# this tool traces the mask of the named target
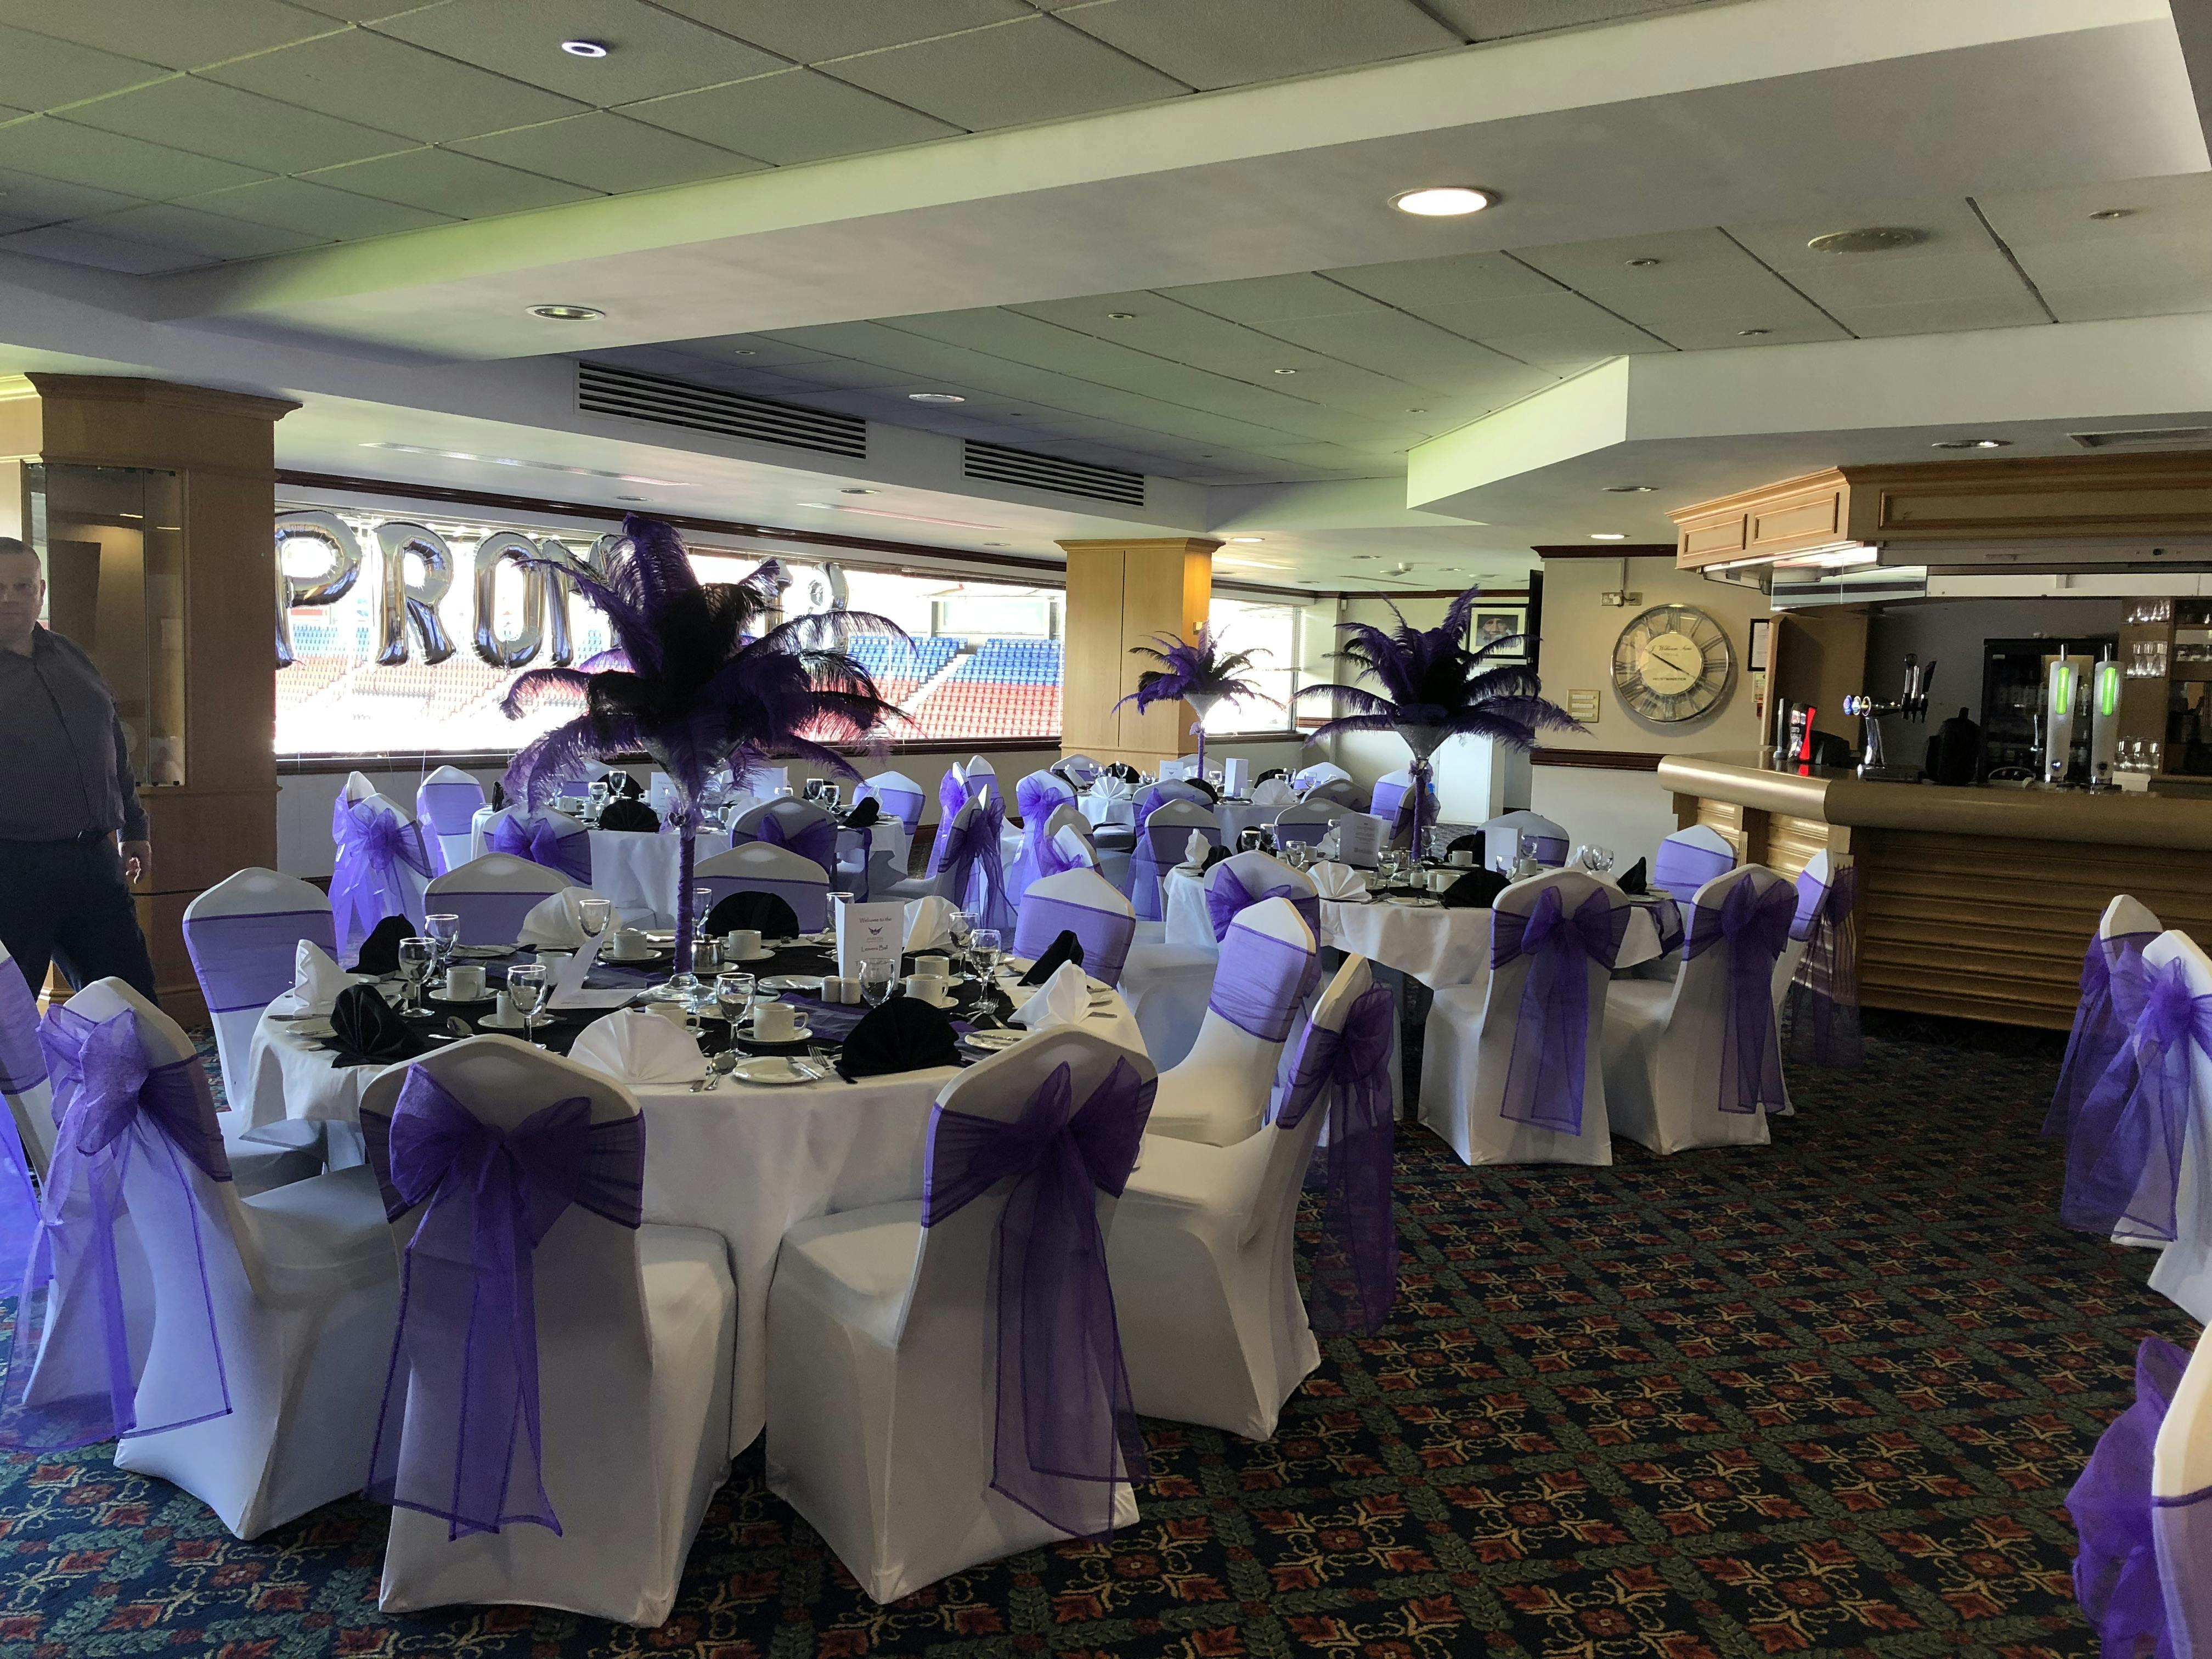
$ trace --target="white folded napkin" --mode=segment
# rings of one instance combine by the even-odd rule
[[[1093,784],[1091,793],[1095,798],[1108,801],[1133,799],[1133,788],[1127,780],[1115,776],[1103,776]]]
[[[904,907],[906,931],[905,950],[909,952],[936,950],[951,941],[951,919],[957,908],[950,899],[934,895],[908,902]]]
[[[706,1066],[697,1042],[689,1032],[669,1019],[645,1009],[627,1009],[611,1013],[591,1024],[575,1040],[568,1058],[626,1084],[686,1084],[705,1075]]]
[[[582,900],[599,896],[587,889],[572,886],[548,896],[526,914],[521,925],[517,943],[532,948],[581,949],[586,939],[581,923],[580,905]]]
[[[368,982],[365,976],[347,973],[328,952],[309,939],[301,939],[295,951],[295,981],[290,994],[304,1012],[318,1015],[330,1014],[338,993],[351,984]]]
[[[1058,968],[1012,1016],[1013,1021],[1035,1031],[1054,1026],[1080,1024],[1087,1016],[1091,1006],[1087,976],[1081,965],[1071,962]]]
[[[1193,830],[1186,843],[1184,862],[1192,868],[1202,867],[1212,851],[1212,843],[1200,830]]]
[[[1320,896],[1325,899],[1345,900],[1362,898],[1367,896],[1368,890],[1363,877],[1350,866],[1334,862],[1323,862],[1316,865],[1308,872]]]
[[[1263,781],[1254,787],[1249,797],[1254,805],[1279,805],[1290,804],[1297,799],[1296,792],[1283,777],[1273,777]]]
[[[1316,844],[1319,854],[1325,860],[1334,859],[1338,855],[1340,847],[1340,837],[1339,830],[1332,825]]]

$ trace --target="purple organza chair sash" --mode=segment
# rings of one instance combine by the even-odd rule
[[[988,805],[977,804],[963,822],[956,818],[951,830],[940,833],[931,873],[950,873],[949,891],[980,927],[1010,929],[1016,925],[1016,911],[1007,894],[1001,840],[1004,824],[1004,811],[994,795]]]
[[[1027,775],[1017,786],[1017,801],[1023,821],[1021,847],[1007,875],[1010,900],[1018,907],[1023,902],[1031,883],[1079,866],[1057,848],[1047,830],[1049,819],[1060,805],[1073,802],[1073,791],[1057,790]]]
[[[2192,1637],[2204,1634],[2212,1607],[2204,1556],[2182,1553],[2190,1535],[2202,1533],[2211,1488],[2179,1498],[2155,1498],[2153,1490],[2154,1443],[2189,1362],[2181,1348],[2150,1337],[2137,1350],[2136,1401],[2104,1431],[2082,1473],[2065,1498],[2081,1542],[2073,1569],[2076,1597],[2109,1656],[2172,1656],[2193,1650]]]
[[[1083,949],[1085,972],[1109,985],[1117,985],[1133,937],[1134,918],[1085,906],[1047,894],[1030,893],[1021,903],[1014,937],[1013,954],[1032,960],[1050,946],[1062,931],[1073,931]]]
[[[449,866],[443,838],[464,836],[471,831],[475,813],[486,804],[483,788],[473,781],[441,780],[426,782],[418,788],[416,802],[417,822],[428,825],[431,833],[425,840],[436,873],[445,874]]]
[[[1774,966],[1787,941],[1797,901],[1793,887],[1778,883],[1761,894],[1748,878],[1731,884],[1719,906],[1697,905],[1692,909],[1683,947],[1685,961],[1694,960],[1725,942],[1729,957],[1717,1103],[1720,1111],[1748,1115],[1763,1106],[1778,1112],[1785,1103],[1773,993]]]
[[[572,831],[564,835],[549,818],[519,819],[508,815],[495,821],[487,837],[487,850],[514,856],[562,873],[580,884],[589,884],[592,872],[588,831]]]
[[[1123,1059],[1078,1108],[1069,1066],[1055,1067],[1012,1122],[939,1107],[931,1125],[922,1225],[939,1225],[1001,1181],[1012,1181],[993,1244],[996,1306],[996,1413],[993,1488],[1069,1535],[1097,1536],[1111,1531],[1115,1482],[1146,1480],[1145,1449],[1123,1363],[1095,1195],[1121,1195],[1137,1155],[1157,1087]]]
[[[2158,935],[2147,931],[2093,939],[2085,954],[2079,982],[2081,994],[2052,1103],[2041,1132],[2046,1138],[2069,1134],[2081,1109],[2110,1066],[2128,1053],[2130,1036],[2142,1009],[2146,981],[2142,952]]]
[[[869,783],[861,785],[855,792],[855,801],[872,797],[878,800],[882,810],[898,820],[910,836],[918,829],[927,798],[922,792],[890,786]]]
[[[1805,938],[1808,945],[1787,994],[1788,1058],[1801,1065],[1849,1068],[1859,1066],[1863,1054],[1856,981],[1856,933],[1852,921],[1856,881],[1856,866],[1836,872],[1832,884],[1824,890],[1808,873],[1798,878],[1799,903],[1791,936]]]
[[[1288,1038],[1318,967],[1318,956],[1297,945],[1248,927],[1233,928],[1224,941],[1207,1008],[1262,1042],[1281,1042]]]
[[[540,891],[446,890],[436,896],[438,903],[459,919],[459,943],[474,945],[501,945],[516,944],[528,914],[551,895]]]
[[[1618,958],[1632,909],[1626,903],[1614,908],[1606,890],[1593,892],[1569,914],[1557,886],[1543,890],[1527,915],[1492,909],[1492,969],[1528,955],[1532,960],[1521,998],[1500,1113],[1506,1119],[1579,1136],[1583,1130],[1587,1047],[1590,1015],[1589,966],[1594,963],[1609,970]]]
[[[1283,1130],[1294,1129],[1314,1104],[1327,1093],[1323,1234],[1310,1276],[1309,1316],[1315,1329],[1371,1332],[1382,1326],[1395,1299],[1399,1249],[1393,1207],[1394,1116],[1389,1073],[1395,1010],[1389,988],[1376,983],[1352,1003],[1340,1032],[1309,1022],[1283,1095],[1277,1121]]]
[[[562,1531],[544,1483],[533,1252],[572,1205],[633,1231],[641,1224],[646,1127],[635,1114],[594,1124],[586,1097],[559,1100],[507,1132],[482,1121],[429,1073],[410,1066],[391,1116],[364,1109],[360,1120],[391,1221],[420,1206],[422,1214],[403,1252],[400,1308],[366,1494],[373,1500],[445,1518],[451,1540],[526,1522]]]
[[[47,1069],[40,1048],[37,1004],[19,966],[11,957],[0,963],[0,1093],[19,1095],[47,1080]]]
[[[2129,1061],[2110,1066],[2080,1109],[2069,1142],[2060,1217],[2067,1225],[2107,1236],[2124,1227],[2135,1236],[2172,1241],[2176,1236],[2175,1204],[2182,1148],[2194,1095],[2193,1050],[2212,1054],[2212,995],[2193,996],[2182,961],[2144,969],[2143,1002],[2129,1041]]]
[[[820,866],[827,874],[836,869],[838,826],[831,818],[810,818],[796,830],[791,830],[779,815],[772,811],[763,814],[747,829],[732,833],[733,845],[756,840],[763,844],[783,848]]]
[[[1251,906],[1273,897],[1287,898],[1319,938],[1320,933],[1320,901],[1316,893],[1301,890],[1289,883],[1278,884],[1255,894],[1227,864],[1217,866],[1206,877],[1205,893],[1206,908],[1216,941],[1224,940],[1237,915]]]
[[[131,1011],[97,1022],[67,1006],[51,1008],[39,1034],[52,1081],[58,1131],[0,1395],[0,1449],[57,1449],[161,1431],[226,1415],[231,1411],[208,1261],[228,1224],[211,1212],[215,1188],[232,1179],[204,1072],[197,1055],[157,1066],[149,1063]],[[140,1388],[158,1323],[165,1359],[155,1382]],[[165,1284],[177,1298],[156,1309]]]
[[[779,896],[791,906],[796,923],[803,932],[817,932],[827,925],[830,917],[829,888],[826,883],[708,874],[698,878],[698,884],[707,887],[712,895],[709,908],[738,892],[756,891]]]
[[[27,1159],[13,1111],[0,1109],[0,1296],[13,1297],[19,1291],[21,1273],[39,1224],[39,1207]],[[21,971],[12,959],[0,961],[0,1094],[20,1096],[47,1080],[47,1070],[40,1041],[37,1007]]]
[[[335,956],[337,948],[332,913],[327,908],[185,918],[182,926],[188,952],[211,1015],[264,1006],[295,984],[298,943],[308,939]]]
[[[348,943],[362,939],[388,915],[410,915],[414,895],[400,873],[403,867],[428,879],[432,870],[417,825],[403,823],[393,811],[369,801],[347,805],[342,802],[337,817],[337,844],[331,894],[337,937]]]
[[[1734,854],[1668,838],[1661,842],[1651,870],[1654,884],[1667,890],[1682,905],[1693,904],[1698,891],[1705,883],[1735,868]]]

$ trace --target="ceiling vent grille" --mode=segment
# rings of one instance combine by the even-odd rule
[[[577,364],[576,403],[580,412],[615,416],[726,437],[856,459],[866,454],[866,421],[859,416],[788,404],[586,360]]]
[[[2212,426],[2191,426],[2161,428],[2146,428],[2070,434],[2070,438],[2078,447],[2093,451],[2132,448],[2203,447],[2212,444]]]
[[[965,441],[963,476],[971,480],[1007,484],[1127,506],[1142,507],[1146,501],[1145,475],[1133,471],[1043,455],[994,443],[972,440]]]

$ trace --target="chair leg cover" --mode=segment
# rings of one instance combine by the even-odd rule
[[[1601,984],[1593,997],[1587,1042],[1582,1127],[1577,1134],[1504,1118],[1500,1111],[1512,1048],[1514,1014],[1510,1003],[1498,1018],[1502,1030],[1486,1030],[1483,985],[1449,987],[1437,992],[1425,1027],[1419,1113],[1422,1121],[1469,1164],[1553,1163],[1608,1167],[1613,1162],[1601,1042],[1605,1003]]]
[[[398,1314],[397,1263],[376,1182],[369,1170],[358,1169],[285,1185],[246,1200],[238,1207],[259,1248],[261,1286],[249,1283],[238,1256],[226,1251],[209,1258],[232,1410],[228,1416],[118,1443],[116,1467],[172,1481],[206,1504],[235,1536],[250,1539],[319,1506],[360,1492],[368,1466],[380,1390]],[[150,1376],[162,1357],[158,1337],[147,1364]]]
[[[636,1236],[647,1328],[641,1353],[625,1343],[592,1344],[606,1334],[605,1316],[574,1264],[562,1274],[540,1268],[540,1285],[558,1279],[570,1295],[538,1302],[545,1486],[562,1521],[562,1534],[526,1522],[453,1540],[447,1521],[405,1509],[393,1510],[379,1605],[392,1613],[454,1604],[522,1603],[650,1627],[666,1621],[688,1553],[712,1496],[727,1477],[736,1302],[725,1241],[702,1230],[647,1224]],[[629,1272],[629,1252],[601,1249],[597,1265],[610,1272]]]
[[[1140,942],[1132,945],[1124,966],[1119,988],[1129,1005],[1153,1063],[1163,1071],[1182,1063],[1195,1043],[1211,996],[1219,955],[1218,949]]]
[[[249,1130],[243,1110],[231,1109],[216,1115],[236,1188],[240,1197],[249,1197],[320,1175],[325,1167],[323,1124],[286,1121]]]

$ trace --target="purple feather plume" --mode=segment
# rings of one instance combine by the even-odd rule
[[[1116,708],[1133,701],[1140,711],[1157,703],[1177,701],[1195,696],[1236,701],[1255,699],[1281,707],[1276,700],[1264,696],[1253,684],[1237,676],[1255,665],[1256,653],[1223,653],[1206,627],[1200,627],[1188,642],[1170,634],[1155,635],[1156,646],[1133,647],[1131,653],[1148,656],[1163,664],[1164,668],[1142,672],[1137,690],[1114,705]]]

